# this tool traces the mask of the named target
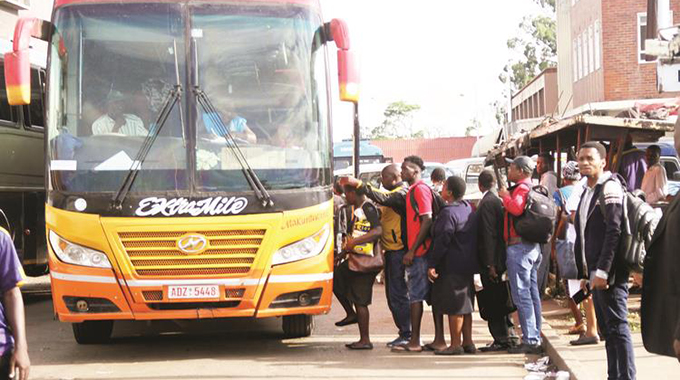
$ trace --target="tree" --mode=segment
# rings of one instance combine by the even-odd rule
[[[470,125],[467,126],[465,130],[465,136],[477,136],[481,128],[481,123],[477,118],[473,118],[470,122]]]
[[[382,123],[372,128],[367,128],[362,131],[362,136],[374,139],[416,138],[425,135],[422,129],[415,130],[413,123],[413,118],[415,114],[421,107],[416,104],[409,104],[403,101],[397,101],[389,104],[383,113],[384,119]]]
[[[546,15],[526,16],[519,25],[521,35],[508,39],[507,44],[508,48],[517,54],[520,58],[510,60],[498,78],[504,83],[510,82],[514,90],[518,90],[527,84],[543,70],[556,65],[557,51],[555,9],[555,0],[534,0],[534,2],[541,6]]]

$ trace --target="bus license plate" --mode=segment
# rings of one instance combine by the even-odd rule
[[[194,285],[190,286],[168,286],[167,293],[169,299],[218,299],[220,295],[219,290],[219,285]]]

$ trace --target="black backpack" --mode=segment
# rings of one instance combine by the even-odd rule
[[[442,209],[447,205],[445,200],[441,196],[441,195],[435,192],[432,188],[428,186],[431,192],[433,200],[432,201],[432,224],[431,224],[428,237],[432,238],[434,235],[434,228],[437,216]],[[411,205],[415,213],[414,221],[416,221],[420,214],[418,205],[415,199],[414,191],[410,191],[409,196]]]
[[[605,215],[604,187],[607,182],[612,181],[617,182],[621,187],[624,193],[623,208],[623,213],[620,243],[617,252],[617,257],[621,260],[628,270],[639,273],[643,273],[643,265],[646,254],[646,248],[650,243],[661,217],[656,212],[645,200],[645,196],[642,191],[637,190],[632,193],[627,191],[626,187],[622,185],[622,181],[617,173],[602,185],[602,189],[599,196],[599,202],[603,216]]]
[[[556,206],[546,187],[539,185],[531,188],[528,194],[524,212],[518,217],[514,217],[514,229],[521,238],[530,242],[545,244],[549,242],[553,233],[557,214]]]

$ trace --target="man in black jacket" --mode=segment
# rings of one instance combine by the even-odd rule
[[[504,218],[502,201],[492,190],[497,182],[491,170],[485,170],[479,175],[478,186],[483,195],[477,209],[479,217],[478,234],[478,257],[480,265],[482,285],[486,289],[494,289],[501,286],[501,277],[506,269],[506,249],[503,237],[503,228]],[[513,324],[508,314],[488,316],[488,328],[494,340],[491,345],[481,348],[482,352],[503,351],[516,345],[518,340],[513,331]],[[492,311],[497,305],[482,305]]]
[[[629,272],[616,255],[620,241],[623,216],[624,191],[621,183],[612,177],[611,173],[604,171],[606,163],[606,150],[602,144],[595,142],[589,142],[582,145],[578,153],[579,171],[588,180],[576,214],[575,225],[577,234],[575,250],[579,278],[588,279],[582,283],[584,287],[588,280],[593,291],[593,297],[599,328],[605,339],[609,379],[635,379],[636,372],[632,340],[627,319],[628,282]],[[601,198],[604,202],[604,208],[600,203]]]
[[[652,241],[647,249],[644,266],[644,285],[642,289],[641,317],[643,342],[647,351],[658,354],[677,357],[680,362],[680,282],[677,277],[680,272],[680,252],[678,248],[678,231],[680,231],[680,195],[676,195],[674,199],[664,212],[663,216],[656,229]],[[680,153],[680,118],[675,127],[675,140],[676,150]]]

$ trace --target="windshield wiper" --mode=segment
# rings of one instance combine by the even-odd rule
[[[112,208],[116,210],[122,210],[122,205],[134,182],[152,146],[168,118],[172,110],[181,98],[182,92],[182,86],[178,83],[168,94],[158,115],[155,123],[150,128],[140,148],[135,157],[121,186],[112,201]]]
[[[272,207],[274,203],[266,189],[254,171],[250,166],[245,156],[239,147],[234,137],[231,133],[229,129],[224,123],[219,113],[214,106],[205,92],[196,85],[193,90],[199,105],[210,119],[213,125],[216,126],[218,134],[225,139],[228,147],[230,147],[242,169],[245,178],[263,207]]]

